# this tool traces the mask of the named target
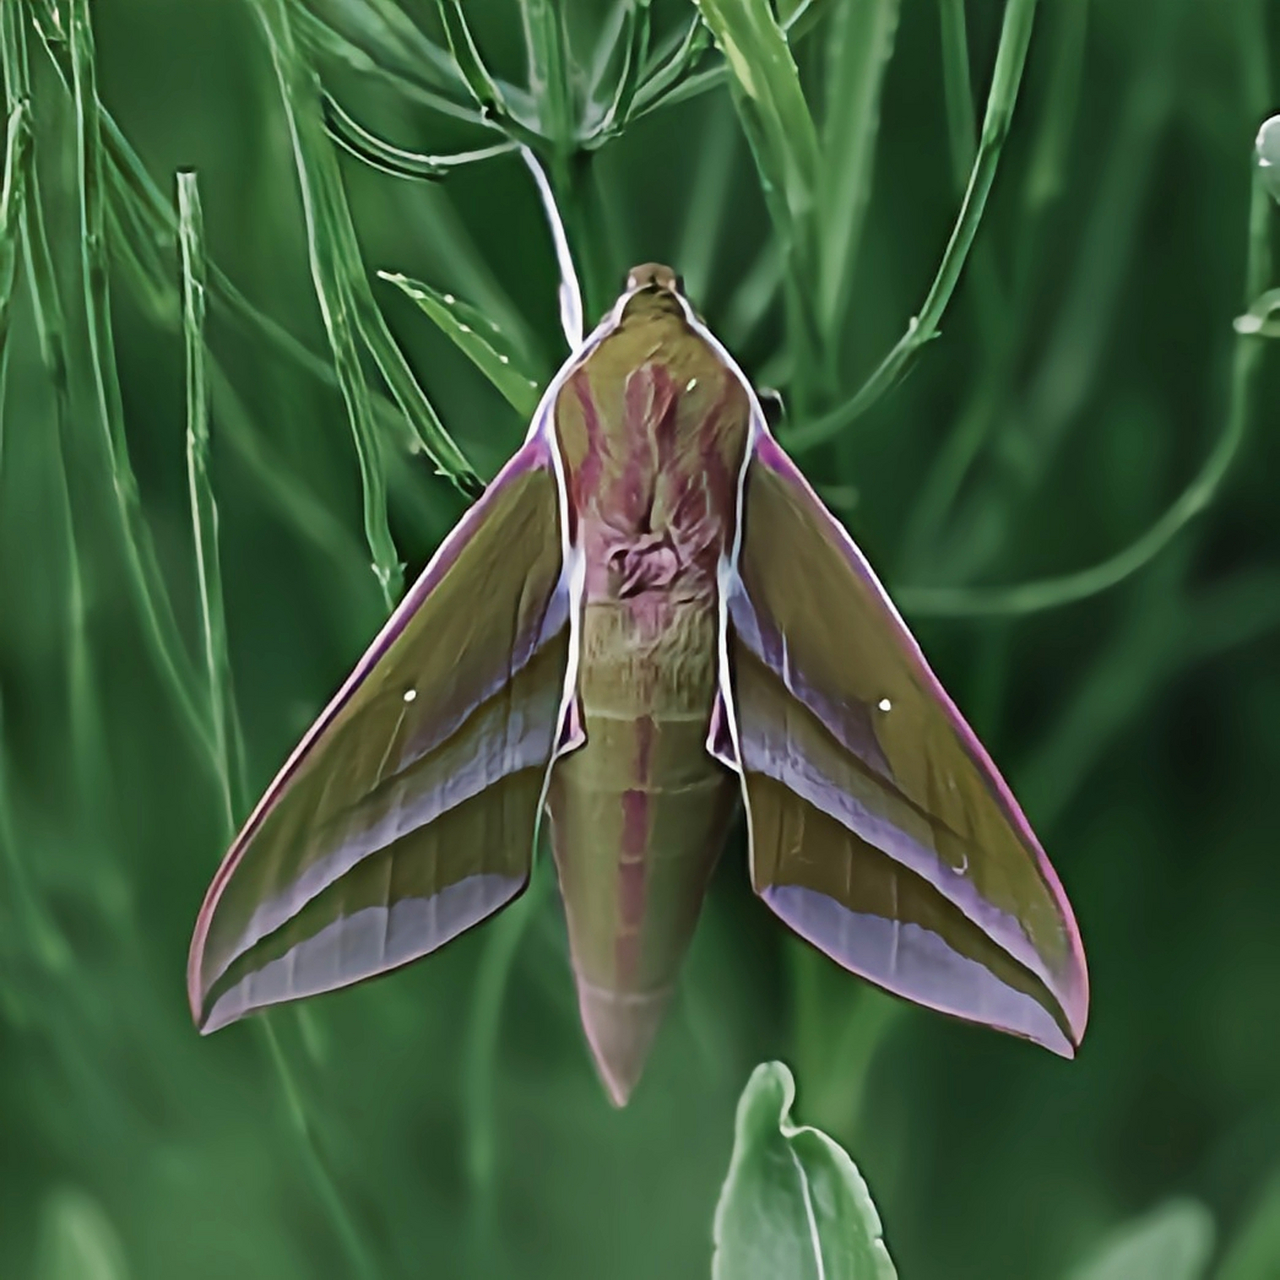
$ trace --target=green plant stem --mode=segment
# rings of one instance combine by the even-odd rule
[[[227,642],[218,531],[218,512],[210,474],[210,392],[207,378],[204,327],[206,307],[206,269],[202,215],[196,176],[193,172],[179,172],[177,180],[187,418],[186,443],[189,493],[200,603],[202,643],[204,657],[211,737],[216,754],[227,837],[234,832],[242,806],[240,735]]]
[[[87,317],[93,392],[106,448],[128,576],[143,623],[143,631],[182,717],[206,764],[213,765],[212,747],[200,705],[193,692],[196,683],[176,626],[145,521],[130,458],[119,391],[111,325],[105,229],[105,197],[101,139],[88,0],[70,0],[69,37],[76,116],[76,149],[84,297]]]
[[[380,1280],[379,1271],[360,1235],[339,1191],[336,1180],[322,1151],[283,1047],[269,1018],[263,1017],[258,1020],[285,1099],[288,1116],[304,1152],[307,1169],[331,1219],[340,1244],[354,1275],[363,1280]]]
[[[477,1234],[483,1238],[491,1228],[496,1170],[498,1129],[495,1110],[496,1065],[503,1005],[520,944],[550,891],[553,874],[550,865],[534,867],[529,889],[494,923],[477,974],[464,1055],[465,1078],[464,1095],[466,1138],[466,1168],[474,1205]]]
[[[1248,422],[1252,386],[1261,355],[1263,340],[1249,333],[1236,336],[1227,407],[1221,432],[1195,477],[1158,520],[1124,549],[1095,565],[1075,573],[1005,587],[977,588],[899,588],[894,594],[904,611],[914,616],[989,616],[1026,614],[1079,601],[1117,585],[1152,561],[1193,518],[1211,505],[1243,442]],[[1270,198],[1255,175],[1251,194],[1246,275],[1246,298],[1269,274],[1269,236]]]
[[[943,78],[950,156],[954,181],[963,195],[975,157],[977,128],[972,89],[964,0],[939,0]]]
[[[843,405],[787,434],[784,441],[791,451],[802,452],[834,438],[867,410],[903,376],[924,345],[938,335],[940,321],[953,294],[974,241],[999,164],[1015,105],[1036,10],[1036,0],[1008,0],[978,149],[961,209],[934,279],[918,314],[911,319],[906,331],[859,390]]]

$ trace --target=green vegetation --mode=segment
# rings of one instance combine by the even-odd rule
[[[41,1280],[708,1276],[739,1280],[741,1259],[796,1243],[797,1168],[806,1175],[827,1276],[899,1273],[906,1280],[1273,1280],[1280,1272],[1280,871],[1271,803],[1280,762],[1280,534],[1275,400],[1277,130],[1267,130],[1280,33],[1262,0],[967,4],[960,0],[115,0],[0,0],[6,120],[0,237],[0,1275]],[[200,1039],[186,1011],[182,972],[194,913],[231,831],[464,506],[521,440],[532,398],[564,356],[556,247],[521,148],[536,155],[556,197],[592,324],[636,261],[668,261],[751,377],[784,393],[781,435],[890,585],[936,667],[1014,785],[1071,894],[1092,966],[1094,1015],[1076,1063],[894,1003],[795,942],[748,890],[740,835],[719,869],[674,1011],[627,1111],[608,1106],[583,1046],[550,864],[515,907],[409,971]]]

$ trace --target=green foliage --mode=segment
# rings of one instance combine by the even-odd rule
[[[733,1155],[715,1215],[712,1280],[766,1280],[782,1276],[805,1280],[892,1280],[897,1276],[884,1244],[880,1220],[864,1180],[846,1152],[828,1136],[815,1128],[795,1125],[789,1115],[796,1094],[793,1077],[785,1065],[776,1061],[756,1067],[738,1105]]]
[[[1204,1275],[1214,1245],[1214,1227],[1211,1215],[1202,1205],[1192,1201],[1173,1201],[1121,1229],[1112,1240],[1102,1246],[1097,1255],[1071,1274],[1070,1280],[1200,1280]]]
[[[1274,401],[1275,235],[1274,14],[1258,0],[907,5],[895,0],[444,0],[192,0],[180,5],[9,0],[0,7],[6,129],[0,208],[0,1275],[44,1280],[475,1276],[705,1276],[741,1082],[756,1061],[795,1063],[805,1127],[789,1120],[790,1080],[762,1068],[738,1113],[756,1156],[736,1156],[720,1234],[773,1152],[814,1166],[809,1191],[862,1200],[839,1141],[868,1173],[902,1274],[913,1279],[1203,1274],[1218,1280],[1272,1280],[1279,1256],[1274,1158],[1280,1146],[1273,858],[1280,574],[1276,433],[1251,429]],[[201,1041],[191,1028],[180,978],[193,917],[228,835],[385,616],[404,564],[415,571],[519,439],[536,390],[563,355],[554,246],[518,146],[538,160],[559,206],[593,323],[634,261],[669,260],[749,375],[785,395],[784,437],[915,620],[929,656],[1022,798],[1079,912],[1095,984],[1095,1018],[1075,1064],[904,1008],[791,941],[747,890],[739,838],[718,872],[671,1021],[628,1111],[607,1106],[582,1045],[549,865],[518,907],[405,973]]]
[[[523,372],[517,363],[519,356],[514,345],[496,325],[475,308],[427,285],[398,274],[379,272],[381,277],[401,289],[472,361],[480,371],[524,419],[531,417],[541,394],[539,382]]]

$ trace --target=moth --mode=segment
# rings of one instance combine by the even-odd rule
[[[544,816],[561,889],[582,1024],[607,1095],[621,1107],[635,1086],[678,977],[710,878],[740,806],[746,811],[751,885],[782,922],[841,966],[900,997],[1073,1054],[1085,1028],[1089,987],[1079,932],[1060,883],[1010,790],[942,687],[862,554],[772,437],[756,393],[731,356],[695,313],[670,268],[648,263],[632,270],[622,296],[547,387],[523,445],[454,529],[260,800],[212,881],[195,927],[187,977],[192,1013],[205,1033],[261,1008],[353,984],[420,958],[510,903],[527,885]]]

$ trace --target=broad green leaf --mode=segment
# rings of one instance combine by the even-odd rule
[[[49,1194],[44,1203],[34,1274],[35,1280],[127,1280],[128,1271],[117,1232],[99,1204],[82,1191],[69,1187],[58,1189]]]
[[[1276,1173],[1265,1187],[1255,1209],[1231,1243],[1214,1280],[1273,1280],[1280,1275],[1280,1173]]]
[[[379,271],[379,276],[402,290],[473,362],[520,415],[526,419],[532,416],[541,394],[541,384],[525,372],[518,362],[513,346],[498,328],[477,310],[448,293],[442,293],[423,283],[398,274]]]
[[[883,1243],[880,1219],[863,1179],[847,1153],[832,1139],[817,1129],[793,1124],[789,1116],[796,1090],[790,1070],[779,1061],[758,1065],[741,1097],[737,1111],[734,1150],[715,1215],[712,1280],[896,1280],[896,1272]]]
[[[1070,1273],[1070,1280],[1199,1280],[1204,1276],[1214,1242],[1214,1222],[1209,1212],[1200,1202],[1174,1199],[1134,1222],[1125,1225],[1085,1264]]]

